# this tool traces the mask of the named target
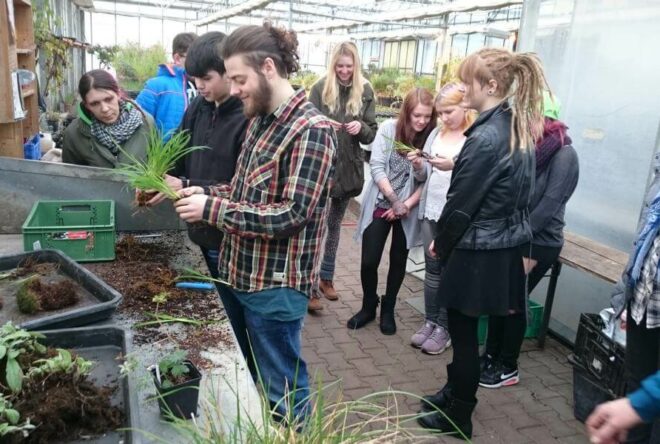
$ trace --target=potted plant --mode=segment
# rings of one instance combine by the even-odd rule
[[[195,365],[186,358],[187,352],[180,350],[176,350],[161,359],[158,364],[150,367],[158,395],[158,401],[161,414],[167,418],[172,416],[184,419],[189,419],[197,414],[197,409],[201,374]]]

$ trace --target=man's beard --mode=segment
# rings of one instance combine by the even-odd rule
[[[249,104],[244,103],[244,107],[243,111],[246,117],[250,119],[259,115],[265,115],[269,113],[270,103],[272,95],[272,88],[268,83],[263,75],[261,73],[258,78],[259,80],[257,92],[250,94]]]

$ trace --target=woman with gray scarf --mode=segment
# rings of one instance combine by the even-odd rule
[[[62,158],[64,163],[100,167],[113,168],[126,160],[122,150],[141,159],[145,157],[149,132],[153,126],[153,119],[130,100],[124,97],[115,78],[105,70],[93,70],[84,74],[80,80],[78,88],[81,99],[78,109],[78,117],[67,128],[64,133]]]

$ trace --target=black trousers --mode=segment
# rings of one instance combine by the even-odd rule
[[[396,297],[405,276],[408,253],[405,234],[400,220],[389,222],[381,218],[377,218],[364,230],[362,242],[361,269],[361,279],[364,298],[377,298],[378,269],[387,238],[391,228],[392,232],[392,240],[390,248],[390,263],[387,278],[386,297],[391,298]]]
[[[627,320],[626,349],[626,370],[627,388],[628,394],[638,389],[642,380],[660,370],[660,328],[648,329],[646,325],[646,314],[638,326],[632,318],[628,307]],[[641,425],[629,431],[626,443],[660,443],[660,420],[654,423]]]
[[[525,331],[527,327],[527,320],[526,313],[516,313],[506,316],[489,316],[488,335],[486,345],[486,352],[494,358],[502,361],[504,365],[510,368],[517,366]],[[547,247],[532,245],[532,258],[538,261],[536,265],[529,274],[527,278],[528,293],[531,293],[559,257],[561,247]]]
[[[476,394],[478,387],[480,373],[479,364],[478,323],[478,317],[469,316],[450,308],[448,311],[448,327],[450,336],[452,340],[453,354],[453,358],[448,382],[451,386],[452,390],[452,395],[464,402],[476,402]]]

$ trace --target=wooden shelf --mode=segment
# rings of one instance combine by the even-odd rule
[[[16,51],[17,55],[29,55],[33,53],[35,49],[31,48],[16,48]]]
[[[17,6],[26,6],[31,7],[31,0],[13,0],[14,5]]]
[[[22,90],[22,94],[23,98],[26,98],[31,96],[35,94],[35,89],[33,88],[28,89]]]

